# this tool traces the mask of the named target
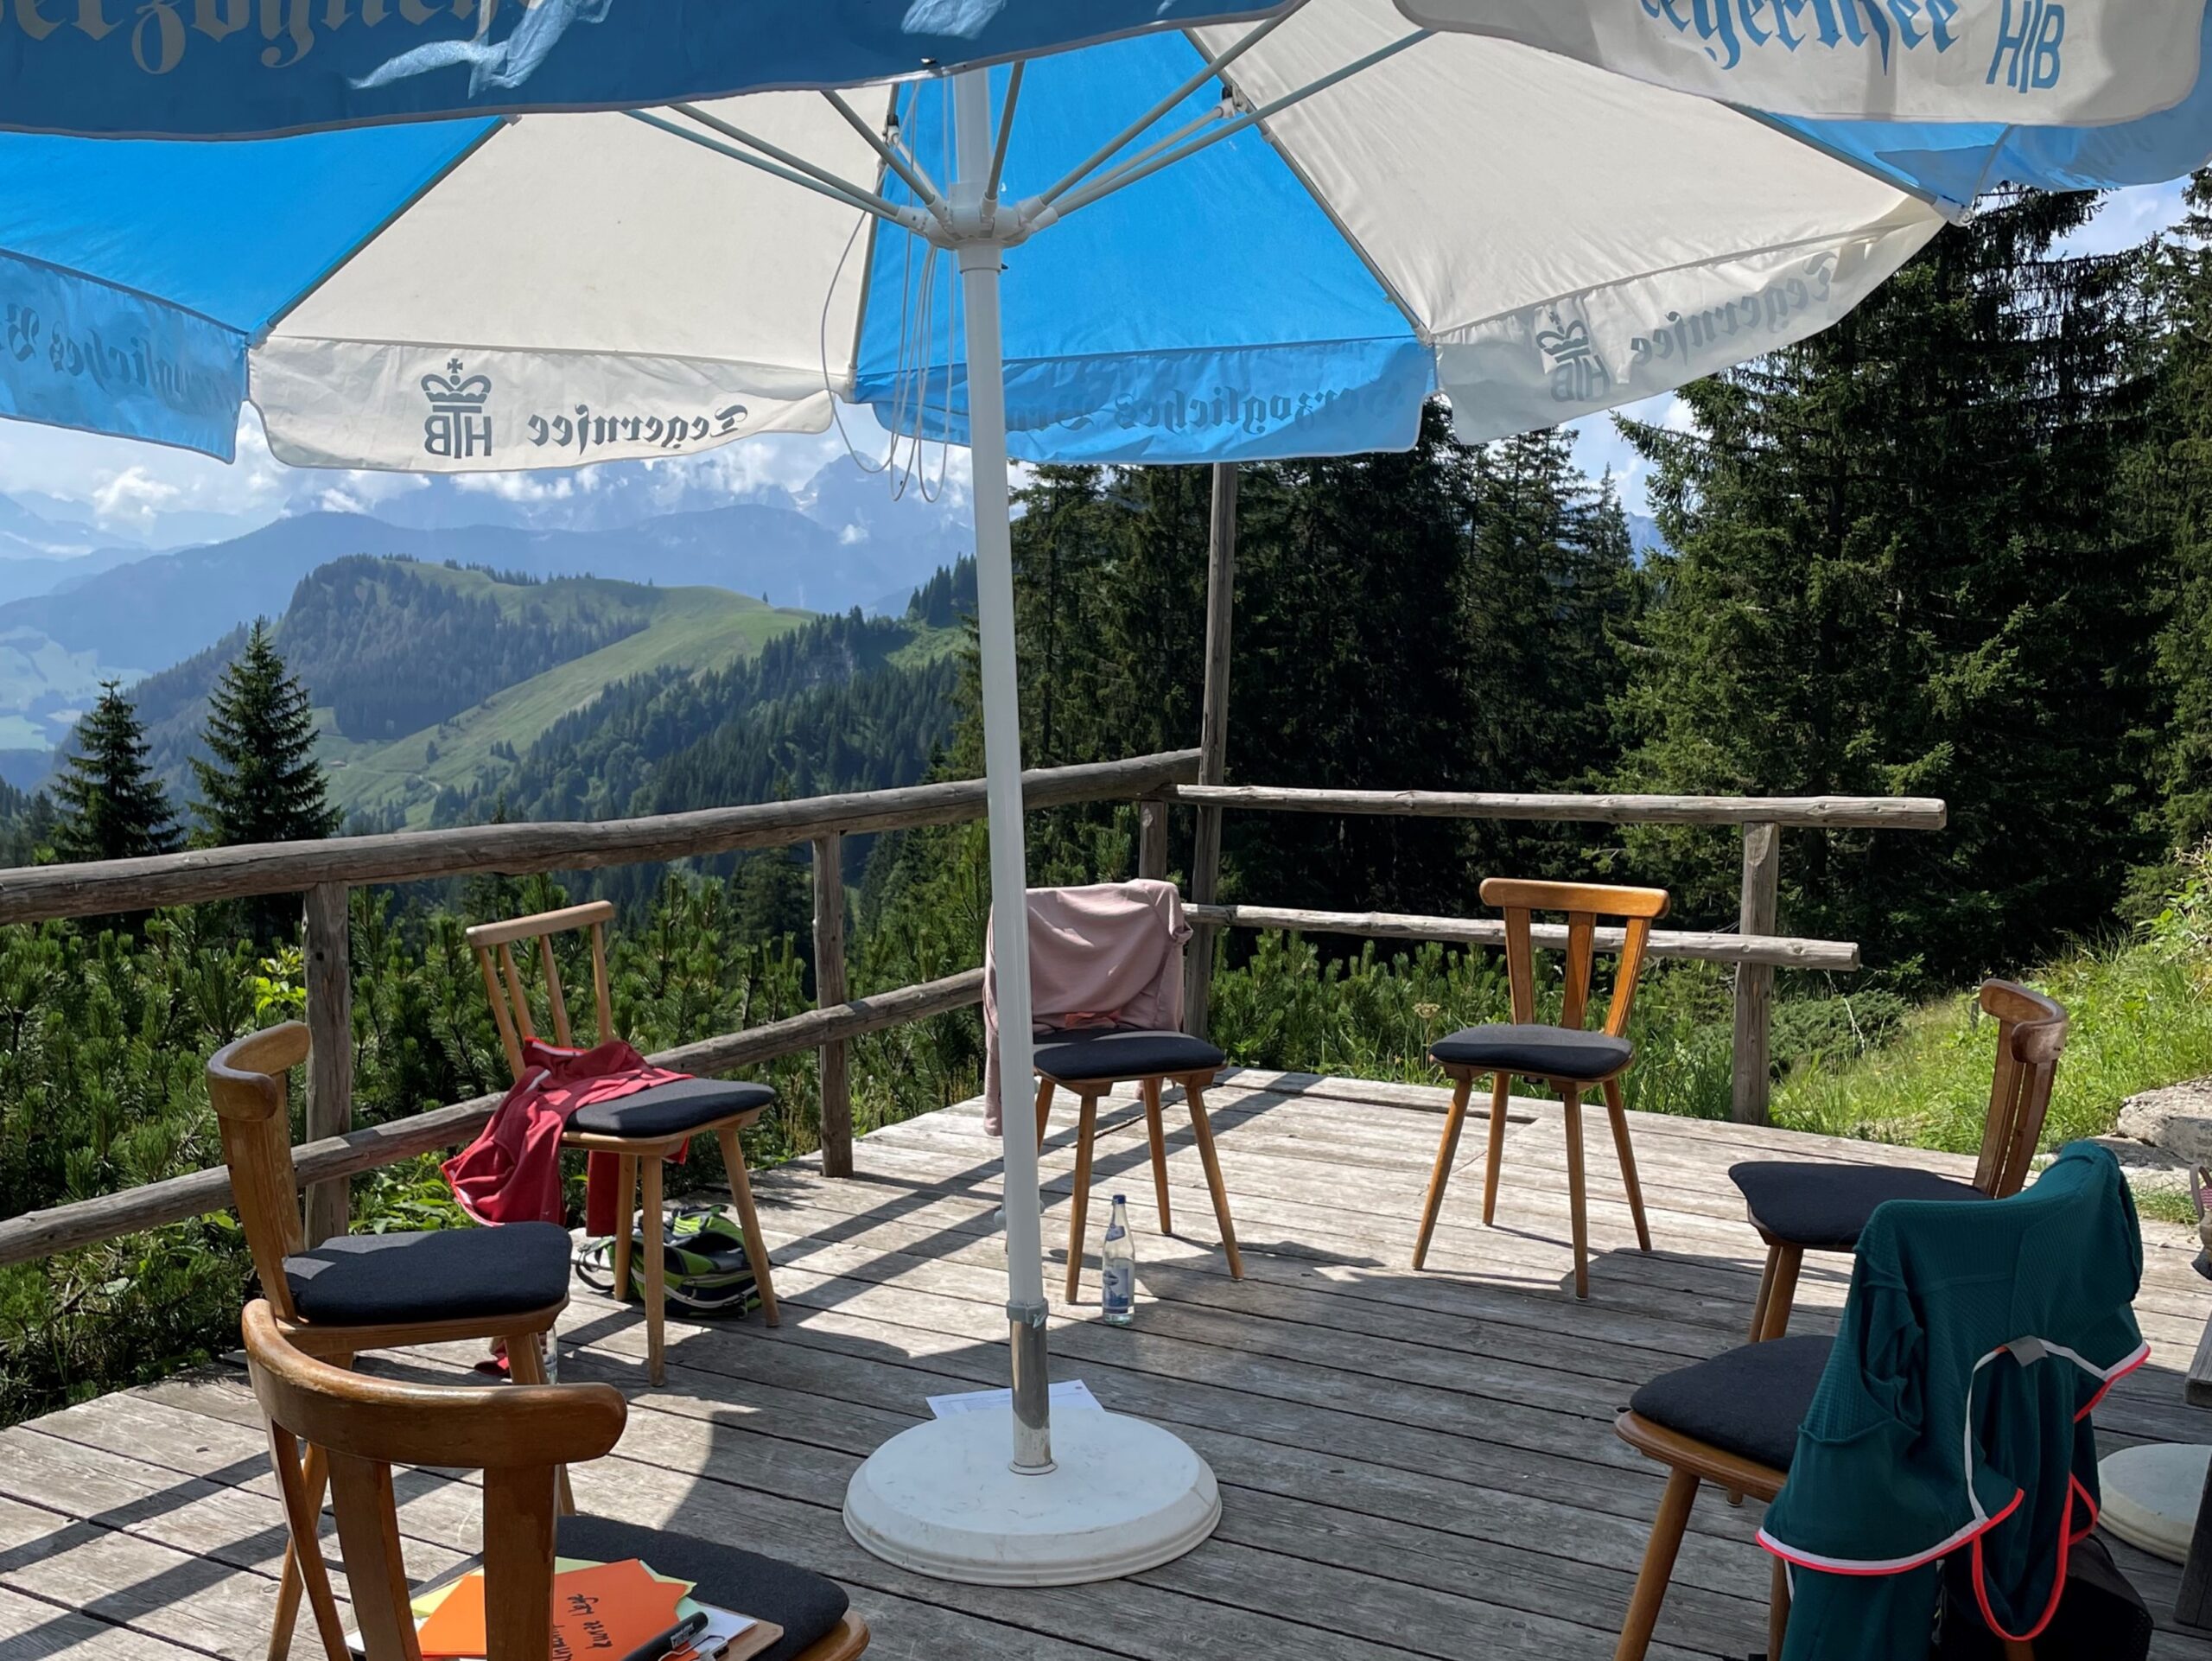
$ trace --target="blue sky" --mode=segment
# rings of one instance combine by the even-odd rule
[[[0,493],[41,495],[87,523],[89,540],[182,542],[238,533],[285,512],[318,506],[374,511],[378,503],[423,485],[409,475],[307,471],[285,468],[271,457],[250,413],[240,434],[239,460],[232,465],[148,445],[16,423],[0,423]],[[733,496],[765,486],[798,487],[844,451],[844,442],[835,430],[825,435],[762,438],[660,465],[685,471],[693,484],[727,489]],[[2115,192],[2073,245],[2084,251],[2125,247],[2175,220],[2180,209],[2181,186],[2177,183]],[[1609,417],[1596,417],[1580,424],[1576,455],[1592,476],[1611,468],[1631,511],[1645,511],[1642,468]],[[553,502],[590,485],[584,468],[576,473],[474,475],[465,487],[494,495]],[[1643,419],[1668,420],[1679,406],[1669,395],[1630,406],[1624,413]],[[885,435],[865,414],[849,424],[863,449],[880,455]],[[964,473],[964,455],[955,455],[955,473]]]

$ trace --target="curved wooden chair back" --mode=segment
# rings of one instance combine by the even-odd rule
[[[218,1119],[226,1165],[255,1269],[265,1295],[284,1321],[297,1321],[283,1267],[285,1258],[306,1249],[305,1229],[295,1168],[288,1092],[288,1072],[308,1060],[310,1034],[303,1023],[291,1022],[240,1038],[213,1054],[206,1069],[210,1098]]]
[[[2038,1147],[2054,1088],[2057,1064],[2069,1037],[2069,1018],[2065,1009],[2050,998],[2012,982],[1993,979],[1984,983],[1980,992],[1980,1008],[1999,1022],[1991,1097],[1974,1186],[1996,1198],[2007,1198],[2023,1187]]]
[[[1559,1026],[1580,1030],[1586,1024],[1596,951],[1618,951],[1619,965],[1602,1030],[1615,1037],[1624,1036],[1653,920],[1666,914],[1670,899],[1664,889],[1491,877],[1481,883],[1480,899],[1505,913],[1506,952],[1514,1023],[1527,1024],[1535,1021],[1534,913],[1567,913],[1565,982]],[[1599,920],[1623,921],[1623,930],[1599,932]]]
[[[475,954],[513,1077],[519,1081],[524,1071],[523,1042],[537,1035],[533,1025],[529,990],[512,951],[515,942],[534,939],[556,1044],[572,1047],[575,1041],[553,945],[554,935],[588,928],[590,932],[596,1041],[602,1043],[616,1036],[612,1016],[607,954],[607,928],[617,913],[612,902],[599,901],[468,928],[464,936]]]
[[[269,1425],[271,1455],[295,1543],[314,1540],[321,1506],[302,1473],[301,1444],[324,1449],[357,1632],[369,1661],[421,1661],[395,1510],[392,1466],[402,1464],[483,1471],[483,1531],[489,1661],[543,1661],[550,1653],[557,1482],[562,1466],[604,1455],[620,1439],[626,1412],[620,1393],[607,1384],[436,1386],[376,1379],[315,1359],[288,1341],[267,1301],[246,1308],[242,1324],[251,1384]],[[320,1550],[297,1552],[330,1661],[348,1661],[336,1636],[343,1628]]]

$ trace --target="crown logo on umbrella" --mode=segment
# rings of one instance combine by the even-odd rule
[[[1559,313],[1554,310],[1548,314],[1553,328],[1537,331],[1535,340],[1541,352],[1555,364],[1588,356],[1592,350],[1586,321],[1578,318],[1562,323]]]
[[[447,363],[448,375],[425,374],[420,383],[434,410],[467,413],[481,409],[492,391],[489,378],[481,372],[461,379],[464,362],[456,356]]]

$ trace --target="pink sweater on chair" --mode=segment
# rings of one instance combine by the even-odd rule
[[[1163,881],[1141,880],[1122,883],[1027,891],[1033,1031],[1038,1034],[1088,1028],[1179,1028],[1183,1013],[1183,946],[1192,935],[1176,886]],[[986,1038],[985,1123],[988,1133],[1000,1135],[1002,1124],[995,938],[987,932],[983,1009]]]

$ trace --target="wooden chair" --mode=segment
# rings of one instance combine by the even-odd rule
[[[1731,1493],[1771,1502],[1786,1482],[1800,1425],[1809,1409],[1832,1347],[1832,1340],[1814,1335],[1744,1347],[1662,1376],[1638,1390],[1616,1422],[1616,1433],[1632,1448],[1669,1467],[1669,1473],[1615,1652],[1615,1661],[1643,1661],[1700,1487],[1709,1480]],[[1788,1583],[1782,1560],[1770,1563],[1768,1657],[1781,1657],[1788,1613]]]
[[[1980,1008],[1999,1021],[1997,1059],[1976,1174],[1970,1184],[1910,1167],[1864,1166],[1803,1161],[1752,1161],[1732,1166],[1730,1175],[1745,1199],[1750,1219],[1769,1250],[1748,1336],[1753,1343],[1780,1337],[1787,1329],[1803,1254],[1808,1251],[1852,1253],[1875,1206],[1894,1199],[1967,1200],[2008,1197],[2023,1187],[2037,1150],[2069,1024],[2065,1009],[2050,999],[2013,983],[1991,979],[1980,988]]]
[[[361,1351],[459,1340],[504,1340],[517,1383],[543,1382],[542,1344],[567,1302],[571,1245],[565,1230],[546,1224],[341,1237],[307,1243],[293,1160],[287,1075],[309,1056],[309,1029],[298,1022],[242,1037],[217,1053],[207,1064],[207,1080],[233,1193],[271,1322],[287,1341],[343,1366]],[[301,1562],[287,1549],[270,1655],[288,1655],[302,1586]],[[300,1478],[311,1505],[320,1507],[326,1472],[322,1448],[310,1438]]]
[[[1480,886],[1483,902],[1504,909],[1512,1022],[1467,1028],[1431,1045],[1431,1057],[1455,1083],[1412,1260],[1415,1271],[1421,1270],[1440,1211],[1474,1081],[1487,1073],[1493,1080],[1483,1220],[1493,1224],[1499,1185],[1510,1084],[1514,1076],[1541,1080],[1558,1091],[1563,1102],[1576,1297],[1588,1297],[1587,1242],[1581,1098],[1592,1088],[1602,1091],[1640,1249],[1649,1252],[1651,1244],[1618,1081],[1634,1058],[1626,1030],[1652,922],[1668,910],[1669,895],[1661,889],[1491,878]],[[1565,912],[1568,918],[1563,1002],[1558,1025],[1536,1023],[1532,914],[1535,911]],[[1624,920],[1616,982],[1602,1029],[1585,1029],[1599,918]]]
[[[632,1223],[640,1184],[649,1241],[662,1236],[664,1161],[680,1155],[695,1135],[713,1134],[719,1143],[766,1325],[779,1325],[779,1312],[739,1135],[778,1099],[772,1088],[750,1082],[692,1079],[649,1088],[576,1112],[569,1120],[562,1145],[616,1156],[618,1162],[618,1219],[613,1269],[616,1296],[626,1299],[632,1278]],[[601,901],[469,928],[465,937],[475,953],[512,1074],[519,1081],[525,1070],[524,1041],[536,1039],[528,991],[512,951],[513,942],[535,939],[556,1045],[570,1048],[575,1042],[551,940],[555,934],[588,928],[598,1041],[614,1039],[607,958],[607,927],[616,913],[613,904]],[[665,1265],[662,1251],[647,1251],[645,1269],[649,1377],[654,1386],[664,1384]]]
[[[1178,1031],[1101,1029],[1041,1036],[1035,1044],[1033,1065],[1039,1079],[1035,1111],[1039,1145],[1042,1145],[1056,1089],[1068,1089],[1079,1098],[1078,1138],[1070,1214],[1065,1293],[1071,1304],[1078,1295],[1084,1247],[1097,1103],[1117,1083],[1135,1079],[1140,1087],[1147,1117],[1157,1206],[1162,1235],[1173,1234],[1166,1157],[1161,1088],[1170,1081],[1183,1087],[1232,1279],[1243,1279],[1243,1267],[1204,1096],[1226,1060],[1217,1047]]]
[[[342,1620],[315,1537],[321,1505],[302,1480],[299,1444],[327,1450],[352,1609],[367,1661],[421,1661],[395,1506],[394,1464],[481,1471],[487,1661],[544,1661],[550,1651],[555,1556],[603,1561],[639,1558],[662,1573],[696,1581],[698,1599],[782,1626],[785,1633],[761,1661],[850,1661],[868,1649],[869,1631],[836,1583],[785,1562],[691,1537],[596,1518],[556,1513],[556,1472],[607,1453],[620,1437],[627,1411],[621,1394],[604,1384],[493,1388],[449,1387],[371,1378],[325,1364],[296,1346],[275,1309],[263,1301],[248,1306],[242,1323],[251,1384],[268,1423],[272,1460],[328,1661],[348,1661]]]

